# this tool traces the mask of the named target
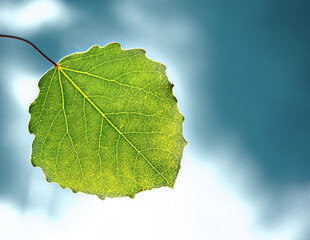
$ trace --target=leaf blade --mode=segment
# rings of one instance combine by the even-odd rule
[[[127,196],[134,197],[138,192],[156,187],[166,186],[173,187],[180,165],[183,149],[186,143],[182,132],[184,119],[177,107],[175,98],[172,94],[172,87],[165,73],[166,67],[149,59],[145,55],[145,51],[140,49],[122,50],[119,44],[111,44],[101,48],[95,45],[86,52],[69,55],[60,61],[58,69],[53,68],[41,79],[51,79],[40,86],[40,93],[37,100],[30,107],[31,118],[28,130],[36,135],[33,145],[32,161],[34,166],[40,166],[49,180],[57,182],[60,186],[71,188],[74,192],[79,191],[104,197],[118,197]],[[44,112],[47,116],[45,121],[50,123],[49,131],[38,131],[36,121],[38,113],[33,110],[36,105],[42,106],[40,116]],[[54,93],[50,98],[44,90],[47,86],[57,92],[52,75],[52,71],[58,71],[59,93]],[[44,111],[44,104],[48,97],[49,102],[57,102],[51,114]],[[59,134],[54,141],[50,141],[50,134]],[[41,151],[37,150],[37,145],[41,146]],[[63,121],[58,119],[63,115]],[[47,140],[49,146],[44,146]],[[50,115],[55,116],[52,121]],[[51,158],[47,162],[44,158]]]
[[[89,97],[85,95],[85,94],[67,75],[62,69],[60,66],[59,71],[60,72],[62,72],[65,76],[76,89],[82,94],[84,98],[88,100],[88,101],[109,124],[116,130],[118,134],[126,140],[132,147],[135,151],[140,154],[143,159],[150,165],[152,169],[162,177],[163,177],[166,182],[167,180],[168,185],[171,187],[172,187],[171,183],[155,168],[152,164],[131,141],[129,141],[127,137],[116,127],[102,111],[95,105]]]

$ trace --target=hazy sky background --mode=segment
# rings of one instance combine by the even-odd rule
[[[175,84],[174,91],[181,111],[185,117],[184,134],[189,143],[185,150],[181,169],[174,190],[163,188],[139,193],[134,200],[128,198],[100,200],[96,197],[61,189],[57,184],[47,183],[41,169],[32,167],[30,161],[32,137],[27,130],[29,118],[28,107],[38,94],[37,84],[41,76],[52,66],[27,44],[13,40],[0,38],[0,107],[1,111],[0,138],[0,239],[12,240],[21,239],[143,239],[278,240],[310,240],[310,160],[310,73],[309,60],[310,56],[309,1],[267,0],[190,0],[115,0],[111,1],[45,0],[0,0],[0,33],[15,35],[26,38],[34,43],[55,62],[72,52],[85,51],[94,44],[103,46],[113,41],[120,42],[123,48],[144,48],[151,59],[164,63],[167,67],[170,81]]]

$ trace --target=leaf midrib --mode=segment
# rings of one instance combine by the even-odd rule
[[[120,85],[132,88],[137,89],[151,95],[155,97],[161,101],[165,103],[168,103],[167,100],[164,99],[153,93],[148,91],[143,88],[138,87],[123,83],[120,82],[115,80],[116,79],[110,79],[99,76],[86,72],[73,69],[72,69],[65,67],[61,67],[59,66],[60,69],[62,69],[77,73],[87,75],[91,77],[97,78],[110,82],[114,82]],[[138,72],[140,71],[134,71],[130,73]],[[118,76],[117,79],[121,77],[119,76]],[[152,71],[155,72],[159,72],[157,71]],[[149,72],[151,71],[146,71]],[[128,74],[127,72],[126,74]]]
[[[138,152],[143,159],[149,164],[151,168],[165,180],[171,188],[173,187],[172,185],[165,176],[156,169],[153,165],[142,153],[123,133],[113,124],[110,120],[97,106],[78,86],[75,83],[64,71],[58,64],[58,71],[62,73],[67,79],[82,95],[97,111],[118,133],[125,139],[134,150]]]

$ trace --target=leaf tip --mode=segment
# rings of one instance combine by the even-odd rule
[[[109,44],[104,47],[104,48],[108,49],[113,48],[120,48],[121,50],[121,44],[117,42],[113,42]]]
[[[173,95],[173,97],[176,103],[178,102],[178,101],[175,95]],[[183,114],[182,116],[184,117]]]
[[[102,195],[97,195],[99,199],[104,200],[105,200],[105,197]]]
[[[128,196],[130,199],[134,199],[136,195],[137,194],[132,194]]]
[[[136,49],[141,53],[141,54],[146,55],[146,50],[141,48]]]
[[[46,181],[49,183],[53,182],[52,181],[47,175],[46,177]]]
[[[37,164],[33,161],[33,157],[31,160],[31,163],[33,167],[37,167]]]

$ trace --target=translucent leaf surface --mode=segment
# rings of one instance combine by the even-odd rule
[[[143,49],[122,50],[119,43],[112,43],[104,47],[94,46],[84,53],[75,53],[64,58],[44,75],[39,82],[39,96],[31,105],[29,111],[31,115],[29,130],[35,137],[32,148],[32,165],[41,167],[48,181],[57,182],[62,188],[70,188],[74,192],[81,192],[98,195],[100,198],[111,197],[135,196],[138,192],[163,186],[173,187],[180,167],[180,163],[186,142],[183,136],[183,125],[184,117],[180,114],[176,100],[172,93],[172,86],[166,75],[166,67],[147,58]]]

